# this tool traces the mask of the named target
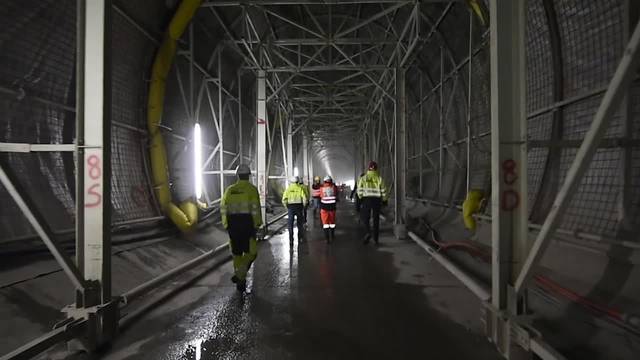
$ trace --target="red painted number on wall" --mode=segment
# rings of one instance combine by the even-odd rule
[[[88,188],[85,201],[85,207],[90,208],[99,206],[102,202],[102,195],[100,191],[100,178],[101,174],[100,163],[100,158],[96,155],[92,155],[87,158],[88,174],[92,182]]]
[[[501,207],[503,211],[512,211],[519,207],[520,201],[520,194],[516,190],[512,189],[507,189],[502,192],[501,197]],[[512,159],[508,159],[502,162],[503,180],[504,184],[508,186],[512,186],[516,182],[518,178],[517,169],[517,163]]]

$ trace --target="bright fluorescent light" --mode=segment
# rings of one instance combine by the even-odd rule
[[[199,199],[202,195],[202,144],[200,124],[196,123],[194,129],[194,136],[193,140],[194,148],[194,170],[195,192],[196,198]]]
[[[201,339],[197,339],[195,345],[195,360],[201,360],[202,350],[202,344],[203,340]]]
[[[294,167],[293,172],[293,176],[299,176],[299,169],[296,167]]]

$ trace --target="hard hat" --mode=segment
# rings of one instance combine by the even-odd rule
[[[332,182],[333,180],[331,176],[328,175],[324,177],[324,182]]]
[[[240,164],[236,169],[236,175],[250,175],[251,173],[251,171],[248,165],[244,164]]]
[[[315,182],[320,182],[320,177],[319,176],[315,176],[314,179]]]
[[[376,162],[374,161],[370,161],[368,167],[369,170],[377,170],[378,166]]]
[[[293,183],[298,183],[300,179],[299,180],[299,176],[293,176],[290,178],[290,182]]]

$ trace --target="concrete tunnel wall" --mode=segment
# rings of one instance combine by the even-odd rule
[[[541,224],[576,152],[575,142],[583,137],[622,54],[627,12],[624,0],[570,1],[530,0],[527,15],[527,101],[529,149],[529,211],[531,224]],[[471,79],[467,59],[469,47],[468,9],[463,3],[431,5],[423,11],[426,29],[447,11],[431,42],[420,49],[416,62],[407,70],[409,120],[408,155],[427,150],[436,161],[439,155],[438,91],[442,50],[445,79],[442,86],[447,104],[444,126],[446,144],[443,187],[437,188],[437,174],[428,158],[408,160],[407,195],[459,206],[466,194],[466,158],[465,145],[467,114],[469,109],[472,141],[470,187],[490,191],[490,107],[488,27],[473,17]],[[540,271],[564,285],[598,303],[630,314],[640,314],[639,262],[640,190],[640,87],[635,80],[629,94],[627,116],[621,109],[607,133],[610,144],[625,138],[628,145],[602,145],[562,222],[563,235],[558,235],[546,253]],[[9,0],[0,8],[0,142],[71,143],[74,137],[74,104],[75,0],[29,2]],[[146,2],[114,1],[112,42],[113,68],[112,210],[114,223],[160,216],[151,191],[145,135],[145,103],[150,64],[176,2]],[[0,255],[5,259],[25,256],[30,266],[21,268],[13,261],[2,261],[0,295],[4,318],[11,318],[26,331],[0,344],[1,354],[49,329],[59,317],[58,309],[70,302],[68,289],[45,286],[60,274],[31,279],[58,268],[47,254],[15,255],[42,246],[4,188],[0,188]],[[623,327],[562,298],[556,298],[535,287],[530,302],[539,317],[537,323],[556,347],[578,357],[627,359],[638,353],[639,328],[627,325]],[[38,207],[61,239],[71,240],[74,214],[74,158],[66,153],[40,153],[32,154],[0,154],[30,193],[37,194]],[[190,134],[192,126],[181,97],[177,75],[187,85],[189,60],[178,55],[168,82],[163,124],[172,130],[166,136],[174,196],[179,201],[192,195]],[[178,239],[160,244],[151,241],[147,247],[130,253],[132,258],[154,256],[161,264],[133,259],[114,264],[115,290],[125,290],[136,281],[124,282],[128,261],[136,263],[141,282],[198,253]],[[255,98],[255,76],[249,71],[242,73],[242,134],[237,134],[238,103],[223,93],[223,120],[225,149],[237,149],[237,138],[251,139]],[[430,222],[446,241],[468,239],[458,211],[416,201],[408,204],[410,215]],[[195,60],[217,76],[217,56],[212,56],[224,33],[207,12],[198,12],[195,18]],[[237,65],[243,60],[228,48],[222,52],[223,85],[237,97]],[[465,254],[449,254],[475,275],[489,281],[490,268]],[[333,149],[327,158],[334,159],[336,172],[349,172],[354,159],[334,153],[345,149]],[[212,199],[220,198],[218,176],[207,177],[208,196]],[[283,173],[281,148],[273,147],[272,174]],[[383,150],[377,159],[386,178],[391,181],[391,160]],[[490,246],[490,225],[480,224],[478,242]],[[212,126],[205,126],[205,142],[214,146],[219,142]],[[205,100],[199,114],[210,125],[211,107]],[[312,152],[315,174],[324,175],[323,162]],[[214,111],[218,111],[216,83],[210,83]],[[245,141],[243,150],[253,161],[253,140]],[[161,221],[150,225],[171,232],[171,225]],[[297,167],[302,168],[300,146],[295,148]],[[195,72],[196,93],[205,76]],[[283,181],[272,181],[274,197]],[[216,232],[211,243],[223,241],[224,235]],[[423,167],[423,188],[415,171]],[[423,96],[433,93],[419,108],[421,89]],[[147,35],[129,21],[128,16],[143,27]],[[219,170],[217,156],[209,170]],[[230,165],[234,155],[227,154],[224,163]],[[233,18],[232,12],[223,15],[230,24]],[[393,110],[387,105],[384,110],[388,118]],[[124,230],[138,231],[134,225]],[[226,177],[225,186],[234,178]],[[483,215],[490,215],[488,205]]]

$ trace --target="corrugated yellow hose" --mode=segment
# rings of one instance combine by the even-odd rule
[[[189,231],[198,222],[198,208],[195,201],[185,201],[177,205],[173,203],[169,186],[169,180],[167,156],[164,140],[159,127],[162,118],[164,99],[166,87],[166,80],[174,59],[177,47],[177,42],[184,32],[200,5],[202,0],[183,0],[179,6],[169,25],[167,32],[157,53],[152,68],[151,81],[149,90],[147,114],[147,123],[150,140],[150,155],[154,187],[159,205],[166,216],[182,231]]]
[[[473,215],[479,211],[481,206],[481,203],[484,197],[484,193],[480,190],[470,190],[467,195],[462,207],[463,207],[463,220],[466,228],[472,231],[476,231],[476,221]]]

